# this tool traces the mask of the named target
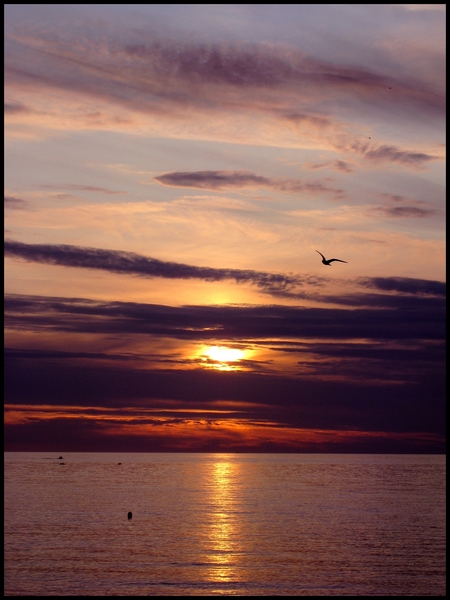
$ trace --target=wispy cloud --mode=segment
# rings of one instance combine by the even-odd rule
[[[154,127],[158,127],[157,118],[166,134],[170,132],[167,118],[177,118],[172,135],[180,135],[181,129],[189,125],[191,134],[212,139],[228,139],[247,143],[251,141],[309,147],[319,146],[341,152],[358,153],[371,162],[393,162],[414,169],[438,157],[425,152],[410,150],[384,143],[365,152],[360,144],[362,129],[347,122],[349,105],[358,113],[360,121],[378,105],[401,116],[410,112],[413,118],[424,113],[438,119],[445,117],[445,92],[401,73],[395,76],[380,74],[379,70],[320,60],[293,47],[277,44],[201,43],[167,39],[130,31],[125,33],[103,24],[102,35],[94,36],[89,27],[43,32],[22,29],[11,36],[13,51],[8,52],[5,67],[7,89],[14,100],[8,101],[11,115],[24,105],[20,98],[24,90],[32,87],[38,113],[48,112],[48,125],[59,112],[58,126],[62,127],[70,114],[71,123],[84,121],[86,127],[141,129],[147,116]],[[74,95],[86,98],[84,113],[73,99]],[[52,91],[58,92],[51,102]]]
[[[57,190],[64,189],[68,190],[81,191],[96,192],[105,194],[110,195],[118,195],[127,194],[127,191],[119,191],[108,189],[108,188],[76,184],[52,185],[47,184],[43,184],[38,187],[45,189],[53,189]]]
[[[240,189],[248,187],[263,187],[279,191],[291,193],[307,192],[310,193],[331,193],[336,197],[341,198],[344,194],[343,190],[328,187],[320,182],[309,182],[296,179],[290,179],[260,176],[250,172],[244,171],[196,171],[194,172],[173,172],[154,177],[155,180],[164,185],[179,187],[214,190],[219,191],[225,189]]]
[[[30,108],[18,101],[5,101],[4,104],[4,110],[5,114],[10,114],[25,113],[30,112]]]
[[[339,171],[346,173],[352,173],[354,170],[352,166],[347,162],[342,160],[336,160],[332,162],[332,167]]]
[[[4,244],[5,255],[18,257],[28,261],[71,267],[91,269],[98,269],[111,272],[152,278],[157,277],[169,279],[196,279],[213,282],[224,281],[232,281],[253,284],[269,293],[281,292],[304,284],[315,285],[322,279],[312,276],[298,276],[250,270],[225,269],[189,265],[180,263],[168,262],[140,255],[136,253],[65,245],[28,244],[7,239]]]
[[[27,205],[26,201],[20,198],[19,198],[12,196],[4,196],[4,205],[5,209],[24,209]]]
[[[396,207],[376,207],[370,212],[377,213],[381,213],[385,215],[390,217],[401,218],[425,218],[433,216],[437,212],[433,210],[410,206],[398,206]]]
[[[423,207],[427,203],[423,200],[416,200],[410,197],[406,197],[398,194],[384,193],[379,194],[383,200],[387,200],[391,205],[374,207],[370,211],[371,214],[383,214],[389,217],[408,218],[423,218],[430,217],[436,214],[436,210]]]
[[[309,163],[305,165],[306,168],[312,170],[316,170],[324,168],[331,168],[335,170],[343,172],[348,174],[354,172],[353,166],[349,163],[345,161],[341,160],[332,160],[334,161],[329,161],[318,163]]]
[[[380,147],[368,150],[364,152],[365,157],[370,161],[377,162],[397,162],[405,166],[414,167],[422,167],[427,162],[439,158],[437,155],[432,155],[424,153],[402,150],[395,146],[382,145]]]

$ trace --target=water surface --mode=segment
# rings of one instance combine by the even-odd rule
[[[172,595],[445,595],[445,457],[440,455],[210,454],[162,454],[63,453],[63,460],[50,453],[5,453],[5,595]]]

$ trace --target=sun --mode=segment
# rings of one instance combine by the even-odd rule
[[[211,359],[216,361],[225,363],[228,362],[234,362],[243,358],[244,354],[243,350],[233,348],[213,346],[207,350],[205,354]]]
[[[234,370],[235,367],[229,363],[235,363],[243,358],[245,355],[245,351],[235,348],[231,348],[223,346],[211,346],[204,351],[203,356],[215,363],[213,367],[222,370]]]

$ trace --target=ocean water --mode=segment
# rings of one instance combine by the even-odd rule
[[[65,596],[74,595],[99,596],[252,596],[445,595],[445,456],[434,455],[231,454],[154,454],[64,453],[62,461],[52,453],[5,453],[5,595]]]

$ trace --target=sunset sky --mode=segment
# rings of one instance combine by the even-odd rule
[[[55,451],[445,452],[445,5],[276,5],[163,5],[7,5],[5,9],[5,450]],[[318,252],[345,261],[324,265]]]

